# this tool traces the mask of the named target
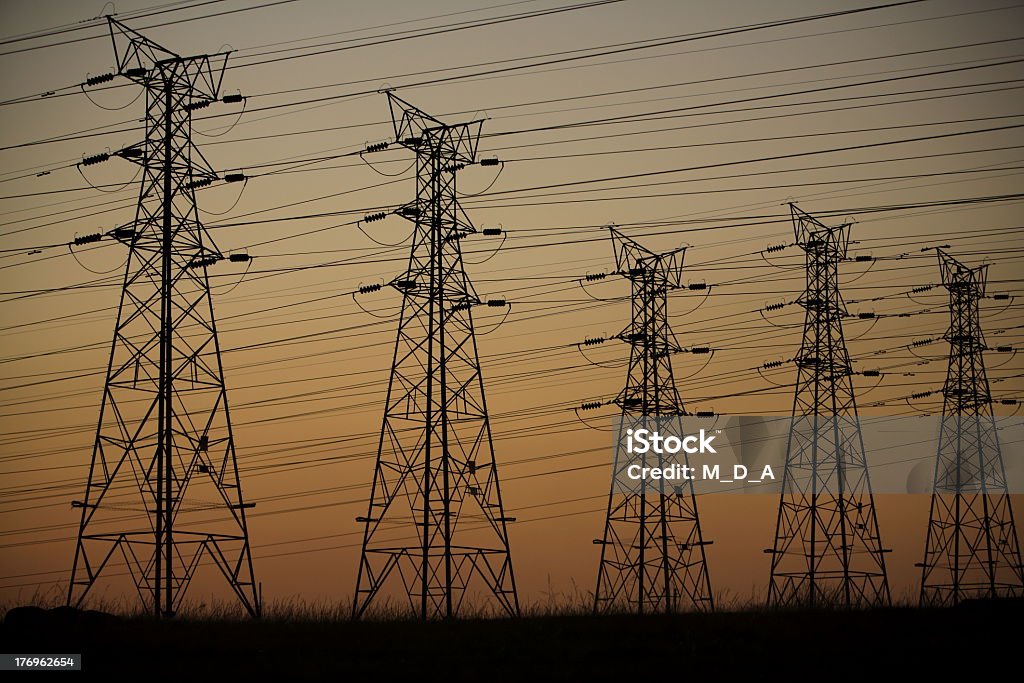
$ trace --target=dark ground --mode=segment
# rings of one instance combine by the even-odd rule
[[[82,653],[83,670],[94,676],[180,681],[297,680],[534,681],[641,680],[660,673],[678,680],[824,680],[921,680],[927,673],[942,681],[966,672],[974,680],[1020,669],[1024,604],[1017,602],[965,604],[949,610],[892,609],[856,612],[741,612],[663,616],[575,616],[423,623],[411,621],[363,622],[208,621],[123,619],[100,614],[14,610],[0,627],[0,651],[7,653]]]

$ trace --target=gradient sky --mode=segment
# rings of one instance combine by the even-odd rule
[[[502,226],[510,237],[493,257],[494,241],[467,240],[467,268],[480,294],[512,301],[509,319],[484,312],[477,329],[505,504],[519,521],[511,528],[512,551],[524,605],[542,603],[593,590],[608,479],[609,436],[580,424],[571,406],[614,397],[625,378],[628,347],[610,342],[580,355],[574,345],[585,337],[614,335],[628,323],[628,283],[613,277],[582,290],[576,279],[615,267],[603,225],[613,222],[656,250],[686,244],[688,281],[713,284],[711,294],[685,292],[671,296],[672,323],[681,344],[713,346],[715,357],[676,357],[677,384],[688,409],[737,414],[789,414],[791,365],[759,375],[762,362],[791,359],[799,344],[803,310],[793,306],[762,316],[766,304],[793,302],[803,285],[802,252],[791,246],[765,258],[760,250],[793,242],[785,201],[834,223],[853,218],[853,252],[886,258],[844,266],[844,294],[851,311],[916,314],[847,325],[856,369],[882,369],[881,381],[856,377],[863,413],[896,415],[937,409],[934,399],[907,403],[909,393],[940,389],[946,366],[941,342],[912,355],[905,344],[942,335],[948,320],[941,289],[911,299],[898,293],[939,282],[934,254],[921,249],[942,244],[968,264],[990,263],[990,294],[1018,289],[1023,242],[1019,200],[920,207],[931,202],[1020,193],[1024,8],[997,1],[932,0],[896,8],[490,74],[480,72],[645,44],[690,34],[847,9],[846,1],[690,2],[638,0],[365,47],[370,38],[561,5],[553,2],[297,2],[149,29],[149,37],[183,55],[233,49],[223,89],[247,95],[246,109],[221,103],[196,114],[196,142],[215,169],[254,176],[246,185],[204,188],[197,199],[219,248],[253,255],[251,272],[225,262],[211,269],[243,486],[257,507],[249,519],[257,571],[266,599],[348,600],[354,587],[363,507],[367,499],[400,298],[388,289],[360,300],[322,297],[395,277],[403,269],[407,248],[381,246],[407,237],[407,223],[395,217],[359,230],[338,224],[411,200],[415,187],[408,153],[399,148],[371,156],[372,168],[353,156],[291,167],[279,163],[345,153],[392,136],[383,86],[448,122],[487,116],[479,149],[506,162],[495,183],[494,168],[469,168],[458,181],[465,208],[478,227]],[[117,302],[123,247],[110,241],[69,254],[68,240],[132,221],[138,190],[130,163],[118,160],[76,171],[76,160],[140,140],[143,104],[134,86],[7,103],[76,84],[113,66],[109,40],[96,28],[0,47],[0,601],[11,603],[66,586],[78,516],[68,502],[82,495]],[[777,500],[767,495],[700,499],[713,586],[724,604],[763,597]],[[880,496],[877,504],[895,597],[913,592],[927,523],[927,496]],[[2,0],[0,18],[5,37],[72,24],[102,13],[99,3]],[[988,301],[984,321],[991,346],[1020,344],[1020,304]],[[1021,360],[1008,354],[990,357],[993,396],[1022,399]],[[138,27],[245,6],[230,0],[126,23]],[[249,66],[323,43],[350,49]],[[219,582],[202,580],[193,597],[225,596]],[[100,285],[30,296],[17,293],[88,283]],[[25,144],[83,131],[95,136],[42,144]],[[611,407],[587,415],[597,425],[610,425]],[[14,51],[88,35],[98,38],[26,51]],[[118,1],[120,16],[152,5]],[[448,75],[461,79],[427,85],[411,85]]]

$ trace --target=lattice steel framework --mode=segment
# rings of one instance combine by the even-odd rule
[[[355,618],[364,614],[390,582],[420,619],[450,618],[469,608],[518,615],[519,609],[506,524],[512,520],[504,514],[471,308],[481,303],[465,271],[460,242],[477,231],[460,206],[456,194],[456,171],[475,162],[482,121],[447,125],[388,92],[396,140],[416,154],[417,198],[397,212],[414,224],[408,269],[391,284],[404,294],[371,494],[365,525],[353,610]]]
[[[889,604],[890,598],[884,555],[870,483],[854,393],[851,363],[844,336],[843,319],[847,313],[840,291],[838,264],[846,258],[850,229],[848,224],[830,228],[791,204],[796,241],[805,253],[806,289],[797,302],[806,310],[802,345],[795,360],[798,370],[774,544],[772,550],[768,605],[776,607],[811,607],[820,606],[865,607]]]
[[[595,612],[625,611],[670,613],[685,608],[713,610],[713,599],[704,546],[710,543],[703,538],[692,481],[669,489],[664,479],[658,480],[656,492],[640,479],[635,484],[622,472],[632,461],[626,455],[627,429],[648,425],[647,416],[661,425],[673,423],[666,433],[681,434],[682,417],[687,414],[675,384],[671,356],[681,350],[668,321],[668,291],[684,286],[681,281],[685,247],[663,253],[654,253],[611,227],[617,271],[632,283],[632,321],[618,337],[631,345],[627,383],[615,402],[621,407],[621,419],[617,428],[615,458],[603,537],[594,543],[602,545],[594,604]],[[648,452],[641,466],[663,467],[663,455]],[[674,460],[686,459],[682,451]],[[625,481],[632,487],[622,491]]]
[[[939,249],[938,255],[942,281],[949,294],[950,324],[945,337],[950,346],[947,375],[943,390],[943,409],[930,514],[922,571],[920,601],[923,606],[949,606],[971,598],[992,598],[1024,595],[1024,573],[1000,446],[983,355],[987,348],[979,316],[979,302],[985,295],[988,265],[971,269]]]
[[[81,605],[103,574],[121,571],[116,560],[124,561],[143,604],[157,616],[172,616],[181,605],[191,581],[204,563],[216,566],[250,616],[260,612],[259,592],[254,577],[243,501],[220,353],[206,266],[223,258],[198,219],[194,190],[217,177],[191,140],[192,111],[217,99],[228,54],[181,57],[112,19],[108,20],[119,73],[145,89],[147,112],[145,141],[118,154],[141,165],[142,180],[135,222],[114,232],[129,250],[84,501],[75,501],[81,517],[68,595],[68,604]]]

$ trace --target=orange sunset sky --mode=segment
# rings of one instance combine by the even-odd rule
[[[855,370],[880,369],[881,378],[854,377],[862,415],[909,415],[940,410],[935,396],[910,401],[909,394],[940,390],[947,369],[943,341],[907,349],[912,341],[940,338],[949,322],[944,289],[906,295],[910,289],[939,284],[936,244],[971,266],[989,262],[989,294],[1018,292],[1024,234],[1020,210],[1024,156],[1024,6],[997,1],[931,0],[778,26],[756,25],[871,6],[834,0],[726,1],[625,0],[605,3],[433,1],[155,2],[118,0],[118,18],[183,56],[232,49],[221,92],[246,95],[245,106],[220,103],[194,113],[194,141],[217,172],[244,172],[250,180],[197,191],[202,218],[221,252],[248,252],[252,264],[221,262],[210,271],[238,454],[257,575],[265,600],[349,601],[354,588],[364,513],[370,486],[401,296],[390,288],[354,299],[343,293],[396,277],[406,261],[409,224],[397,217],[356,228],[352,220],[411,201],[416,190],[411,154],[399,146],[365,157],[344,155],[393,136],[384,87],[449,123],[485,117],[479,154],[501,158],[503,167],[470,167],[458,176],[465,210],[478,228],[502,226],[507,240],[474,236],[463,243],[468,272],[481,297],[505,297],[512,312],[481,309],[476,326],[497,458],[523,606],[576,600],[594,588],[610,467],[610,435],[578,421],[574,406],[614,398],[626,378],[627,345],[613,341],[578,352],[583,338],[616,334],[629,323],[629,283],[613,276],[581,288],[584,275],[614,270],[608,223],[656,250],[687,244],[686,281],[712,287],[670,295],[671,322],[681,344],[713,347],[713,358],[680,354],[674,359],[677,386],[688,409],[736,415],[789,415],[795,366],[757,371],[765,362],[791,359],[799,346],[804,310],[792,304],[764,314],[765,305],[794,302],[803,287],[803,254],[793,243],[789,200],[830,225],[853,219],[851,251],[876,260],[842,265],[843,293],[851,313],[913,314],[847,322],[846,331]],[[134,166],[120,158],[76,170],[82,157],[123,148],[143,137],[144,97],[124,79],[83,94],[78,83],[112,68],[114,56],[100,16],[112,3],[0,0],[0,270],[0,603],[15,604],[66,591],[79,515],[69,502],[83,495],[126,252],[112,240],[69,250],[68,241],[131,222],[139,196]],[[712,583],[721,605],[744,604],[765,595],[777,497],[717,495],[699,498]],[[876,499],[894,598],[914,596],[929,510],[927,496],[882,495]],[[991,347],[1021,344],[1020,303],[984,300],[982,321]],[[1023,361],[1007,352],[987,354],[993,397],[1024,399]],[[227,599],[222,581],[205,573],[192,588],[195,601]],[[585,413],[592,426],[610,428],[614,406]],[[114,599],[127,592],[116,575],[97,594]],[[85,20],[88,28],[21,40],[35,31],[73,29]]]

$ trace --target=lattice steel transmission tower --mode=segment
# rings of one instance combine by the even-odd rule
[[[81,605],[104,573],[114,573],[123,561],[144,604],[157,616],[172,616],[181,605],[190,582],[205,563],[215,566],[250,616],[260,612],[259,592],[254,576],[243,500],[206,266],[223,258],[199,220],[194,190],[218,178],[191,140],[192,111],[217,100],[227,54],[181,57],[112,19],[108,20],[116,59],[116,73],[145,88],[147,113],[145,141],[116,154],[141,165],[142,180],[135,222],[113,232],[129,251],[84,500],[72,503],[82,511],[68,595],[68,604]],[[110,80],[111,74],[89,82]]]
[[[806,288],[798,302],[806,311],[802,345],[795,360],[798,370],[774,544],[772,550],[768,605],[778,607],[810,607],[821,606],[864,607],[886,605],[891,601],[884,556],[873,499],[852,381],[852,367],[844,336],[842,319],[848,315],[840,292],[838,264],[847,257],[850,224],[830,228],[790,204],[796,240],[805,253]]]
[[[985,295],[988,265],[971,269],[939,249],[938,255],[943,285],[949,292],[950,324],[945,338],[950,344],[947,376],[943,390],[943,409],[928,531],[922,568],[920,601],[923,606],[949,606],[970,598],[992,598],[1024,595],[1024,570],[1011,505],[983,355],[987,349],[979,315],[979,302]]]
[[[416,199],[397,211],[414,224],[408,269],[391,284],[404,294],[368,511],[362,521],[365,525],[353,610],[354,617],[362,616],[390,583],[407,600],[412,611],[423,619],[456,617],[462,608],[487,606],[515,616],[519,609],[506,525],[513,520],[504,514],[472,314],[473,307],[482,303],[465,272],[461,241],[477,231],[460,206],[456,194],[457,170],[475,163],[482,120],[447,125],[388,92],[396,141],[416,154]],[[503,300],[491,300],[487,306],[506,305]]]
[[[632,283],[632,321],[619,337],[630,345],[629,370],[625,387],[614,402],[622,409],[617,431],[615,459],[603,538],[594,542],[602,546],[594,605],[595,613],[623,610],[639,613],[657,612],[670,613],[686,607],[713,610],[713,601],[705,549],[710,542],[703,539],[692,480],[669,489],[663,478],[656,484],[631,480],[622,473],[632,461],[626,456],[627,430],[647,424],[650,417],[659,424],[673,423],[667,433],[682,434],[681,421],[686,412],[674,381],[671,356],[681,350],[668,321],[668,292],[685,286],[681,281],[685,248],[656,254],[611,227],[611,234],[617,271]],[[663,454],[647,453],[641,466],[662,467]],[[682,452],[673,459],[686,458]]]

